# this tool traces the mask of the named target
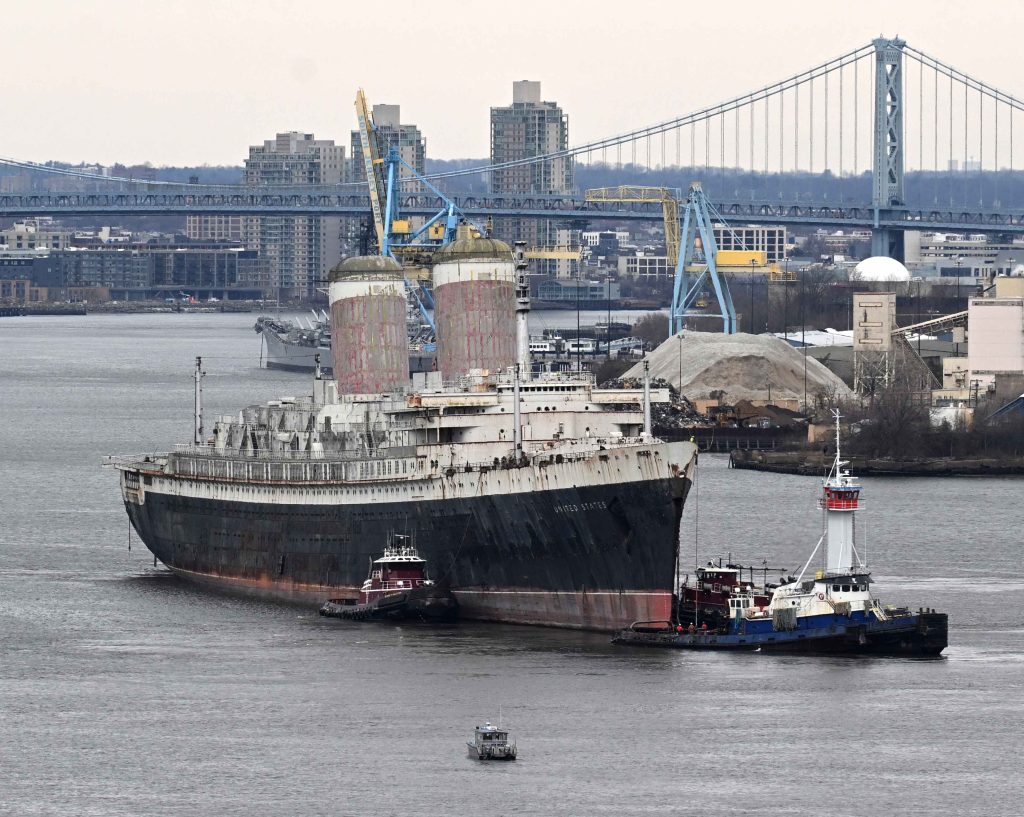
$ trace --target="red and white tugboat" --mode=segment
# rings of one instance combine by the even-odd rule
[[[754,583],[754,568],[732,563],[722,564],[720,559],[717,565],[711,560],[704,566],[697,567],[692,584],[687,574],[679,588],[678,606],[676,621],[695,622],[697,626],[704,624],[711,628],[716,628],[727,622],[733,615],[733,609],[760,609],[767,607],[770,601],[770,591]],[[744,571],[749,571],[749,580],[744,577]],[[763,568],[766,576],[768,568]]]
[[[320,615],[357,620],[382,619],[414,619],[424,621],[451,621],[457,617],[458,603],[449,589],[437,585],[427,577],[425,559],[421,558],[408,535],[390,534],[383,556],[371,562],[369,574],[361,588],[358,599],[330,599],[320,609]]]

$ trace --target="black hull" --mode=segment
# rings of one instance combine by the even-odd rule
[[[315,369],[315,364],[311,362],[305,362],[274,360],[268,358],[264,365],[268,369],[297,372],[307,372],[312,373]],[[410,375],[420,373],[434,371],[436,366],[436,357],[427,355],[410,355],[409,360]],[[330,377],[333,373],[328,350],[326,359],[321,351],[321,369],[324,376]]]
[[[350,600],[329,600],[319,610],[321,616],[360,621],[418,621],[424,623],[451,623],[458,619],[458,603],[451,591],[435,585],[392,594],[374,601],[360,604],[345,603]]]
[[[268,596],[320,603],[333,596],[354,598],[366,575],[367,564],[377,557],[390,532],[415,531],[417,551],[425,558],[436,581],[450,584],[464,617],[520,623],[614,630],[640,618],[667,617],[671,611],[671,593],[679,522],[689,481],[681,477],[470,498],[370,504],[292,505],[215,500],[148,492],[143,503],[125,502],[133,526],[156,557],[181,576],[217,586]]]
[[[803,634],[798,630],[746,636],[709,631],[693,633],[679,632],[668,622],[628,628],[617,634],[612,643],[626,646],[651,647],[705,651],[733,651],[817,655],[937,658],[948,645],[948,615],[941,613],[919,613],[894,623],[876,624],[871,622],[853,623],[827,634]]]

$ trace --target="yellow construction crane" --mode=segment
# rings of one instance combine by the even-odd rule
[[[374,130],[374,125],[364,91],[360,88],[357,92],[355,107],[361,148],[373,215],[378,247],[386,247],[383,209],[385,205],[386,193],[381,169],[383,162]]]
[[[680,194],[677,189],[647,186],[625,186],[589,189],[584,196],[586,201],[617,203],[645,203],[658,202],[662,203],[667,260],[670,270],[675,269],[679,257],[681,237],[680,216]],[[717,259],[720,272],[747,273],[752,272],[752,261],[756,272],[766,273],[772,281],[795,280],[795,273],[786,273],[778,269],[778,264],[767,262],[767,254],[762,251],[732,250],[718,250]],[[691,265],[689,272],[699,271],[698,267]]]
[[[525,259],[569,260],[582,261],[583,255],[583,246],[561,245],[554,246],[540,246],[526,249],[524,253]]]
[[[679,191],[671,188],[643,186],[620,186],[616,187],[588,189],[585,194],[585,201],[617,203],[645,203],[658,202],[662,203],[666,247],[669,266],[674,269],[678,261],[680,246]]]

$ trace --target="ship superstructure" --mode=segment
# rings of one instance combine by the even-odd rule
[[[651,435],[649,403],[668,400],[667,390],[598,388],[588,374],[556,374],[524,378],[515,353],[526,345],[494,335],[516,329],[511,251],[499,242],[465,238],[449,254],[448,297],[439,299],[438,326],[489,325],[489,335],[470,334],[443,359],[464,373],[425,372],[406,382],[399,371],[395,347],[404,343],[394,268],[378,259],[349,259],[331,273],[332,327],[347,339],[345,349],[335,347],[335,379],[315,378],[312,395],[271,401],[215,420],[210,434],[170,452],[118,460],[125,503],[133,525],[158,559],[183,576],[258,592],[313,600],[358,595],[368,559],[379,557],[379,544],[394,530],[414,532],[419,554],[430,562],[435,580],[449,582],[466,617],[611,630],[638,619],[669,616],[680,519],[696,456],[693,444],[660,442]],[[444,304],[470,316],[445,324]],[[473,324],[474,310],[489,311],[496,319]],[[483,355],[493,368],[475,366]],[[496,314],[507,307],[509,321]]]

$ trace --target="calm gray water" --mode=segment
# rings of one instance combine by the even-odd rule
[[[155,566],[138,540],[130,552],[115,474],[100,468],[102,454],[166,448],[191,436],[192,358],[205,356],[205,402],[214,413],[308,388],[307,376],[260,370],[252,315],[142,315],[0,319],[0,813],[16,815],[436,815],[459,814],[588,815],[684,814],[705,815],[1017,815],[1023,810],[1019,753],[1024,746],[1024,580],[1020,575],[1023,480],[864,480],[869,555],[884,599],[945,609],[951,616],[951,646],[942,660],[834,659],[634,651],[612,647],[604,635],[468,624],[441,630],[352,624],[320,619],[313,610],[202,593]],[[815,479],[729,471],[721,458],[707,457],[685,517],[687,549],[698,526],[701,558],[723,554],[797,568],[819,536]],[[520,742],[520,762],[482,766],[465,758],[464,743],[476,723],[499,715]]]

